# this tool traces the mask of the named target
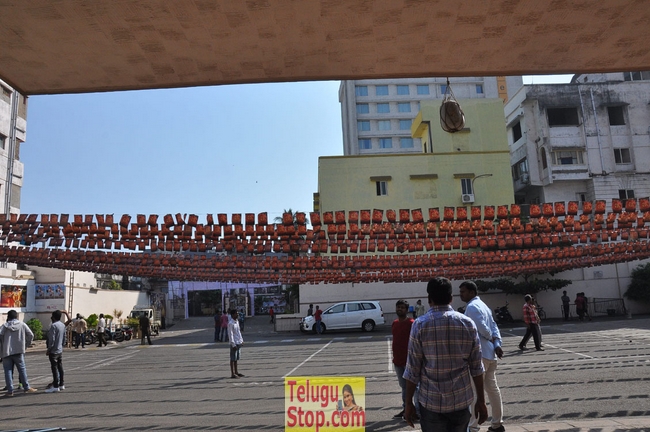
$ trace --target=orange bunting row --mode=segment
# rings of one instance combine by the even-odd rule
[[[22,214],[0,215],[0,240],[22,245],[0,249],[0,261],[57,268],[180,280],[193,280],[286,283],[320,283],[427,280],[433,274],[442,274],[451,278],[511,276],[560,271],[565,269],[645,258],[650,230],[650,198],[613,200],[608,212],[604,201],[588,202],[561,202],[530,205],[452,207],[420,209],[342,211],[318,213],[284,213],[279,223],[269,223],[266,213],[227,214],[207,215],[204,220],[193,214],[120,216],[119,220],[112,215]]]

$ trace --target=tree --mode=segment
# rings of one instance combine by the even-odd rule
[[[650,263],[638,266],[631,273],[631,277],[632,279],[628,288],[624,295],[628,299],[645,303],[650,303]]]
[[[516,283],[508,278],[500,278],[492,281],[476,280],[478,291],[485,292],[489,290],[500,290],[506,293],[506,295],[522,295],[529,294],[533,295],[539,292],[550,290],[555,291],[565,287],[572,283],[572,280],[556,279],[540,279],[528,280],[528,276],[524,276],[524,281]]]
[[[299,211],[294,212],[290,207],[289,209],[287,209],[283,210],[283,214],[288,213],[292,215],[293,224],[296,229],[298,228],[298,224],[296,218],[297,213],[299,213]],[[283,216],[279,216],[274,218],[274,222],[280,224],[284,223],[283,222]]]
[[[107,287],[108,289],[113,290],[121,290],[123,289],[121,285],[116,281],[113,279],[112,279],[108,282]]]

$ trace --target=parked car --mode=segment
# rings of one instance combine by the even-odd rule
[[[377,325],[383,325],[385,322],[383,312],[379,301],[351,301],[338,303],[324,310],[322,314],[322,320],[321,327],[322,331],[338,329],[360,329],[364,331],[373,331]],[[302,332],[316,331],[315,324],[315,320],[313,316],[307,316],[300,321],[300,328]]]

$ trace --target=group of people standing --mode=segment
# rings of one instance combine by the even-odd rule
[[[405,299],[396,302],[397,317],[392,326],[393,340],[392,345],[393,363],[402,393],[402,410],[394,417],[403,418],[412,427],[414,421],[420,421],[423,432],[444,431],[456,432],[477,431],[487,418],[486,393],[492,410],[490,432],[504,432],[501,395],[496,378],[497,360],[502,358],[501,336],[490,309],[478,296],[476,284],[471,281],[463,282],[460,287],[460,297],[467,305],[464,314],[457,312],[451,307],[452,298],[452,285],[448,279],[439,277],[431,280],[427,286],[429,309],[425,309],[419,300],[414,312],[415,319],[408,317],[409,304]]]
[[[7,314],[7,320],[0,328],[0,355],[2,362],[6,386],[4,397],[14,397],[15,389],[13,383],[14,368],[18,370],[19,378],[19,383],[25,393],[32,393],[38,390],[30,386],[26,369],[25,356],[26,348],[31,345],[34,335],[31,329],[23,322],[19,320],[17,311],[11,309]],[[49,393],[59,392],[65,389],[63,362],[62,358],[66,327],[71,321],[67,311],[54,310],[51,316],[52,323],[47,333],[46,340],[46,353],[50,362],[53,379],[44,392]],[[61,319],[64,314],[67,318],[66,323],[62,323]]]
[[[583,321],[586,316],[590,322],[592,320],[591,316],[589,312],[589,307],[588,300],[583,291],[577,294],[574,303],[579,320]],[[570,307],[571,301],[568,295],[567,296],[567,291],[563,291],[563,294],[561,298],[564,320],[567,321],[570,319]]]

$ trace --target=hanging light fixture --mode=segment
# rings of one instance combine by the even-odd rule
[[[465,125],[465,116],[459,104],[454,95],[450,85],[449,79],[447,77],[447,82],[446,89],[440,109],[440,120],[442,129],[447,132],[454,133],[462,130]]]

